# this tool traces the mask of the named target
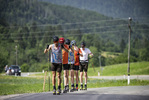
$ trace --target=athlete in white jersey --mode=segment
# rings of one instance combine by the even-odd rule
[[[81,86],[80,90],[83,90],[83,71],[84,69],[85,82],[85,86],[84,87],[86,91],[87,89],[87,77],[88,63],[88,54],[91,58],[93,55],[89,49],[84,47],[86,46],[85,42],[82,42],[81,44],[81,48],[80,49],[82,53],[83,56],[80,56],[80,78]]]

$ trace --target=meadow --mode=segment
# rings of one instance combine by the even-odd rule
[[[30,77],[20,77],[12,76],[0,75],[0,95],[18,94],[25,93],[35,93],[46,92],[50,90],[51,92],[52,90],[52,85],[51,76],[49,82],[49,75],[46,76],[45,86],[45,90],[43,92],[43,85],[45,72],[40,74],[31,75]],[[127,64],[119,64],[117,65],[113,65],[104,67],[102,71],[100,67],[94,67],[96,68],[90,67],[88,70],[88,76],[97,76],[99,71],[101,74],[101,76],[115,76],[127,74]],[[97,88],[104,87],[121,86],[128,86],[127,84],[127,80],[113,80],[97,79],[93,79],[89,78],[88,81],[88,88]],[[131,75],[148,75],[149,73],[149,62],[140,62],[136,63],[131,63],[130,65],[131,71]],[[142,80],[132,79],[130,84],[129,85],[129,86],[144,85],[149,85],[149,80]],[[63,91],[63,77],[62,78],[62,84],[61,82],[62,89]],[[49,84],[50,81],[50,86]],[[63,72],[62,75],[63,76]],[[71,86],[71,83],[70,84]]]

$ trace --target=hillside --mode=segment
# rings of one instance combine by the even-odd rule
[[[147,23],[149,22],[149,5],[148,7],[149,1],[147,0],[39,0],[42,1],[46,1],[56,4],[63,5],[67,5],[75,7],[82,9],[85,9],[95,11],[100,13],[104,15],[116,18],[128,18],[129,16],[133,17],[135,21],[137,21]]]
[[[121,76],[129,74],[127,72],[128,64],[126,63],[122,63],[124,64],[117,64],[101,67],[103,68],[97,67],[95,68],[95,72],[92,67],[90,69],[89,67],[88,74],[90,76],[97,76],[99,71],[102,77],[103,76]],[[134,63],[130,63],[130,75],[149,75],[149,62],[136,62]]]
[[[98,57],[101,51],[114,52],[122,53],[121,56],[115,57],[114,59],[109,57],[110,58],[101,57],[102,63],[104,65],[108,65],[118,63],[122,63],[127,62],[127,51],[128,35],[129,31],[128,26],[128,20],[116,19],[102,15],[96,12],[75,8],[68,6],[61,6],[49,3],[44,2],[40,2],[36,0],[0,0],[0,48],[0,73],[6,64],[10,65],[12,64],[16,64],[16,58],[18,59],[18,63],[21,67],[22,65],[30,68],[25,71],[40,71],[43,69],[47,69],[48,62],[47,57],[49,56],[42,53],[47,44],[52,44],[52,38],[55,34],[60,37],[63,36],[65,39],[76,40],[79,47],[81,42],[84,41],[86,42],[87,46],[94,54],[94,58],[90,60],[90,64],[94,64],[95,66],[99,66],[99,59]],[[131,26],[132,24],[131,48],[132,46],[131,53],[131,62],[144,61],[149,61],[149,51],[148,53],[149,47],[149,26],[147,25],[136,23],[132,21]],[[16,56],[16,51],[19,53]]]

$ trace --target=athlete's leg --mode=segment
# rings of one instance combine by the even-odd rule
[[[67,81],[66,79],[67,85],[67,92],[69,92],[69,68],[67,71]]]
[[[67,77],[67,85],[69,85],[69,70],[67,70],[67,75],[66,73]]]
[[[61,91],[61,72],[57,72],[58,82],[58,86],[57,95],[60,95]]]
[[[70,92],[73,92],[74,90],[74,71],[75,70],[71,69],[71,88]]]
[[[56,86],[56,71],[52,71],[52,82],[53,86]]]
[[[76,84],[78,84],[78,70],[75,71],[76,77]]]
[[[64,70],[64,79],[65,77],[64,83],[66,87],[67,84],[67,70]]]
[[[58,89],[57,94],[58,96],[61,92],[61,74],[62,68],[62,64],[58,64],[57,68],[57,72],[58,82]]]
[[[85,80],[85,84],[87,84],[87,72],[84,72]]]
[[[53,90],[53,95],[57,94],[56,93],[56,71],[52,71],[52,78]]]
[[[80,83],[83,83],[83,72],[80,72]]]
[[[61,84],[61,72],[57,72],[58,82],[58,86],[62,85]]]
[[[84,72],[85,80],[85,84],[84,87],[86,91],[87,89],[87,74],[88,66],[88,62],[87,64],[86,62]]]

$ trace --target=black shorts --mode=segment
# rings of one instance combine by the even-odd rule
[[[79,70],[79,66],[74,66],[74,70],[78,71]]]
[[[62,63],[51,63],[51,70],[54,71],[61,72],[62,70]]]
[[[74,64],[68,64],[69,68],[73,70],[75,69]]]
[[[88,69],[88,62],[80,62],[80,72],[83,72],[83,69],[86,73]]]
[[[63,70],[69,70],[70,68],[69,64],[63,64]]]

